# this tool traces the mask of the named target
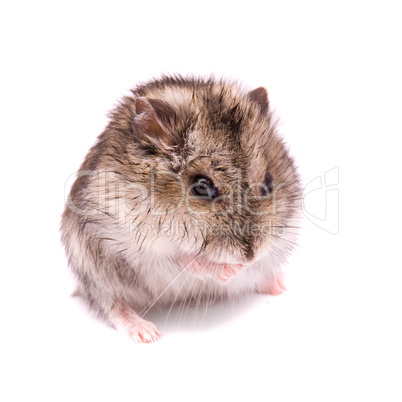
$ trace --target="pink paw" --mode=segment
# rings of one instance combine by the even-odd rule
[[[151,343],[156,341],[160,339],[160,334],[155,325],[148,321],[142,319],[141,321],[134,321],[129,324],[126,328],[126,333],[134,342],[139,343]]]
[[[183,262],[187,271],[198,276],[204,280],[209,277],[220,283],[226,284],[228,281],[238,274],[239,271],[243,268],[243,264],[217,263],[209,260],[205,257],[199,256],[195,258],[191,258],[190,256],[183,257]]]
[[[133,310],[125,304],[122,303],[115,306],[111,314],[111,320],[118,330],[125,332],[135,343],[149,343],[154,342],[160,339],[160,333],[154,324],[142,318]]]
[[[275,277],[276,278],[270,279],[270,280],[266,286],[262,288],[262,293],[264,293],[272,295],[279,295],[285,292],[287,289],[285,281],[285,276],[282,272]]]
[[[239,273],[238,272],[243,268],[243,265],[239,264],[225,264],[221,270],[220,270],[216,276],[216,278],[219,282],[226,283]]]

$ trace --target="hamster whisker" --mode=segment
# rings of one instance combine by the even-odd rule
[[[95,208],[98,212],[104,214],[113,219],[116,220],[116,218],[109,213],[100,209],[96,208]]]
[[[180,317],[181,321],[186,318],[190,306],[191,306],[193,298],[192,299],[194,287],[195,286],[193,285],[197,283],[197,279],[195,275],[193,277],[192,275],[192,280],[191,284],[188,288],[183,298],[178,311],[180,312],[181,310]],[[183,315],[184,311],[185,313],[183,318]],[[184,308],[187,307],[187,309]]]
[[[183,288],[186,283],[190,277],[189,275],[183,282],[176,294],[172,302],[171,303],[170,307],[167,314],[165,321],[165,323],[167,322],[174,305],[175,305],[176,302],[179,295],[180,295]]]
[[[144,317],[155,304],[163,295],[173,284],[186,270],[188,267],[197,257],[194,257],[180,272],[173,278],[161,293],[156,299],[145,307],[139,314],[142,317]]]
[[[280,226],[272,225],[269,227],[282,229],[286,228],[285,229],[291,228],[289,229],[296,229],[298,230],[302,228],[299,226],[290,226],[286,225]]]
[[[289,243],[296,247],[299,245],[296,242],[286,238],[276,235],[272,234],[274,235],[270,235],[272,236],[278,240],[283,242],[285,243]]]

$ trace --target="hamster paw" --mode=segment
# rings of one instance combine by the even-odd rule
[[[240,264],[232,264],[234,265],[225,264],[223,268],[217,273],[216,278],[221,283],[225,284],[238,274],[238,272],[244,267]]]
[[[132,308],[125,304],[120,303],[113,309],[110,315],[111,320],[115,327],[128,335],[130,339],[137,343],[150,343],[159,340],[161,336],[155,325],[139,316]]]
[[[151,322],[142,319],[140,320],[136,320],[131,322],[126,328],[126,333],[134,342],[139,343],[151,343],[156,341],[160,339],[160,334],[158,330],[155,325]]]
[[[241,264],[217,263],[211,261],[206,258],[202,257],[193,258],[187,257],[183,258],[183,262],[187,271],[195,275],[204,280],[207,278],[211,278],[217,282],[221,284],[226,284],[230,280],[235,277],[244,266]]]
[[[286,283],[286,278],[284,273],[278,273],[274,278],[270,278],[270,280],[264,285],[260,291],[260,293],[263,293],[273,295],[279,295],[283,293],[287,290]]]

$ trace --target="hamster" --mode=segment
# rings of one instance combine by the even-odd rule
[[[301,207],[301,185],[295,164],[275,126],[270,108],[267,90],[262,87],[247,91],[240,82],[213,78],[184,77],[178,75],[161,77],[139,85],[123,98],[110,115],[109,123],[87,155],[78,172],[66,204],[61,223],[61,235],[70,267],[77,281],[76,295],[83,299],[90,308],[114,327],[123,331],[136,342],[153,342],[161,336],[155,325],[143,318],[150,309],[175,303],[202,303],[220,297],[224,298],[252,292],[262,292],[276,295],[286,290],[282,265],[295,246]]]

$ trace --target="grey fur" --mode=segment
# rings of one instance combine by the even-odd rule
[[[86,156],[71,191],[61,222],[61,232],[69,263],[78,283],[76,294],[84,299],[93,310],[116,325],[114,318],[117,304],[122,303],[140,314],[154,306],[220,296],[231,296],[260,289],[261,282],[273,280],[294,245],[300,208],[301,185],[294,163],[276,130],[270,111],[266,90],[262,88],[249,92],[236,82],[176,76],[165,76],[134,88],[110,114],[109,124]],[[210,275],[202,278],[191,272],[185,272],[182,256],[204,256],[209,261],[232,264],[239,262],[248,267],[226,284],[219,283]],[[213,202],[198,199],[186,191],[197,174],[208,177],[221,186],[221,198]],[[274,179],[274,193],[261,199],[259,190],[266,179],[268,171]],[[249,228],[272,226],[274,233],[256,233]],[[152,236],[144,232],[144,226],[153,229]],[[170,227],[170,233],[162,233]]]

